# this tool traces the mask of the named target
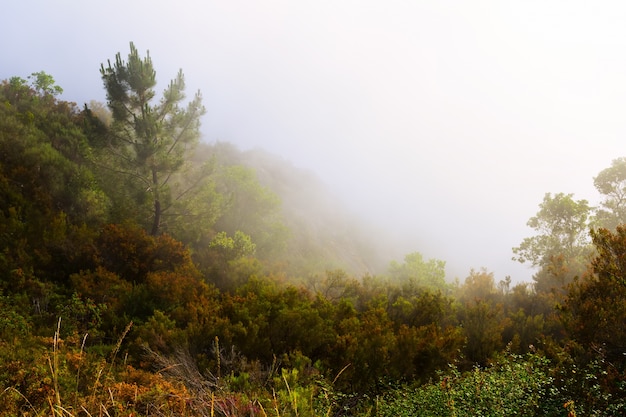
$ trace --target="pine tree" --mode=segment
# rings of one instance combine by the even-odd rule
[[[184,77],[181,69],[164,91],[159,103],[152,103],[155,98],[156,75],[149,51],[143,59],[131,41],[129,58],[125,62],[118,52],[113,64],[109,61],[107,66],[101,65],[101,74],[107,94],[107,101],[113,117],[109,140],[109,148],[113,153],[114,158],[109,161],[109,168],[124,175],[134,183],[136,187],[149,195],[152,208],[150,233],[155,236],[160,232],[162,212],[172,202],[168,184],[173,174],[182,168],[189,151],[194,148],[199,139],[200,118],[205,112],[199,90],[186,106],[182,108],[185,86]]]

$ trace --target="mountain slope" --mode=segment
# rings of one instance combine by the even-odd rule
[[[230,165],[241,165],[254,169],[260,184],[269,189],[280,197],[284,222],[291,232],[283,258],[289,265],[290,269],[302,273],[318,273],[330,269],[340,268],[358,276],[381,272],[389,259],[383,259],[371,238],[372,234],[367,232],[369,228],[343,205],[340,197],[332,194],[328,187],[313,173],[299,168],[279,157],[262,150],[240,151],[231,144],[220,142],[208,146],[202,152],[210,151],[215,155],[219,164]]]

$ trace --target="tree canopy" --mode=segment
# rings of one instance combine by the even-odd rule
[[[594,185],[604,198],[596,213],[596,221],[598,226],[614,230],[619,225],[626,223],[626,159],[624,157],[613,160],[611,166],[601,171],[594,179]]]

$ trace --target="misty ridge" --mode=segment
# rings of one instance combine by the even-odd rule
[[[356,277],[386,274],[392,261],[402,259],[405,255],[384,228],[368,224],[347,207],[341,196],[334,193],[313,172],[297,168],[289,161],[261,149],[242,151],[229,142],[217,142],[213,143],[199,142],[189,156],[190,161],[199,166],[209,163],[215,165],[217,171],[240,167],[251,170],[252,175],[251,182],[258,181],[258,185],[277,197],[276,208],[280,213],[280,220],[286,228],[286,234],[276,239],[285,239],[285,242],[274,242],[278,246],[284,246],[282,254],[272,257],[272,261],[285,263],[290,273],[304,278],[309,275],[322,275],[327,271],[341,269]],[[103,103],[92,101],[89,105],[90,110],[105,124],[111,123],[111,115]],[[240,229],[248,232],[242,220],[238,227],[221,227],[231,234]],[[251,212],[255,210],[255,200],[241,202],[248,205]],[[257,241],[258,252],[270,253],[272,249],[260,247]],[[263,212],[259,215],[276,216],[275,211]],[[234,195],[238,191],[228,190]]]
[[[397,265],[417,255],[423,263],[438,264],[448,284],[457,285],[472,274],[475,269],[463,272],[447,273],[445,265],[450,259],[424,259],[420,253],[429,249],[429,240],[422,241],[422,246],[409,249],[397,240],[398,233],[365,221],[352,209],[348,209],[342,196],[332,192],[313,172],[299,169],[288,161],[261,149],[242,151],[229,142],[199,142],[196,137],[192,146],[186,146],[177,163],[181,164],[185,158],[201,170],[211,165],[217,179],[230,169],[249,170],[244,187],[261,187],[254,191],[232,188],[227,184],[218,199],[237,199],[240,192],[243,197],[238,203],[220,201],[221,208],[210,206],[209,211],[224,210],[231,213],[217,220],[217,229],[232,235],[237,231],[249,233],[257,227],[258,241],[254,242],[256,254],[263,258],[286,265],[290,274],[302,276],[323,274],[327,271],[341,269],[356,277],[371,275],[393,276],[392,272]],[[587,257],[579,257],[564,284],[583,272],[590,252],[589,229],[600,227],[613,228],[625,220],[621,202],[624,159],[616,159],[612,167],[605,170],[595,179],[596,189],[607,198],[599,207],[591,207],[586,200],[575,201],[573,194],[547,194],[536,217],[532,217],[527,224],[539,234],[523,240],[519,247],[512,248],[513,259],[527,265],[534,270],[533,281],[541,281],[550,257],[560,256],[569,251],[587,252]],[[86,108],[108,128],[114,122],[116,108],[92,100]],[[39,91],[53,95],[63,92],[46,73],[32,73],[32,85]],[[184,79],[181,71],[166,90],[166,95],[174,87],[181,88],[179,100],[183,98]],[[202,116],[200,91],[187,106],[197,108],[198,116]],[[179,179],[178,186],[185,186],[184,171],[169,173]],[[203,136],[198,118],[194,128],[198,137]],[[272,203],[256,201],[255,191],[261,195]],[[139,60],[138,52],[131,42],[131,56]],[[572,212],[568,205],[580,204],[580,212]],[[402,195],[398,195],[398,200],[389,203],[402,206]],[[499,279],[520,282],[516,277],[499,277]],[[125,64],[118,54],[115,65],[120,66]],[[152,70],[152,83],[156,85],[156,71]],[[482,265],[480,270],[489,271],[489,265]],[[149,56],[144,64],[152,65]],[[267,224],[253,226],[254,221]],[[415,276],[418,281],[423,277]]]
[[[153,60],[130,43],[130,52],[106,61],[99,69],[107,104],[94,101],[82,107],[61,99],[62,87],[45,71],[0,82],[0,415],[46,415],[75,417],[85,415],[208,416],[496,416],[621,415],[626,409],[626,333],[617,325],[626,321],[626,158],[619,157],[590,180],[601,197],[596,207],[568,192],[546,192],[527,224],[530,235],[510,250],[514,260],[534,270],[531,282],[518,282],[511,276],[499,277],[486,266],[450,278],[446,272],[447,261],[422,255],[428,244],[399,254],[393,232],[364,221],[315,174],[263,149],[241,150],[227,141],[203,142],[201,121],[206,112],[201,91],[188,96],[182,70],[159,92]],[[402,205],[402,195],[387,203]]]
[[[354,213],[347,208],[341,196],[334,194],[313,172],[297,168],[289,161],[260,149],[240,152],[233,144],[218,142],[212,145],[201,144],[197,152],[216,156],[218,160],[227,165],[243,165],[254,169],[260,184],[278,195],[286,226],[292,231],[287,244],[289,257],[293,259],[303,258],[320,259],[319,272],[335,269],[343,269],[356,276],[380,274],[385,272],[392,258],[392,254],[404,256],[393,248],[391,240],[381,228],[370,227]]]

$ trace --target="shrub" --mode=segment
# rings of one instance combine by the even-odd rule
[[[487,368],[476,367],[472,370],[462,374],[452,365],[447,373],[441,374],[439,380],[417,388],[405,387],[394,390],[379,400],[376,405],[376,415],[385,416],[431,416],[435,417],[453,416],[457,417],[494,416],[531,416],[540,415],[541,403],[552,380],[548,372],[548,360],[538,355],[532,354],[525,357],[510,354],[499,359]]]

